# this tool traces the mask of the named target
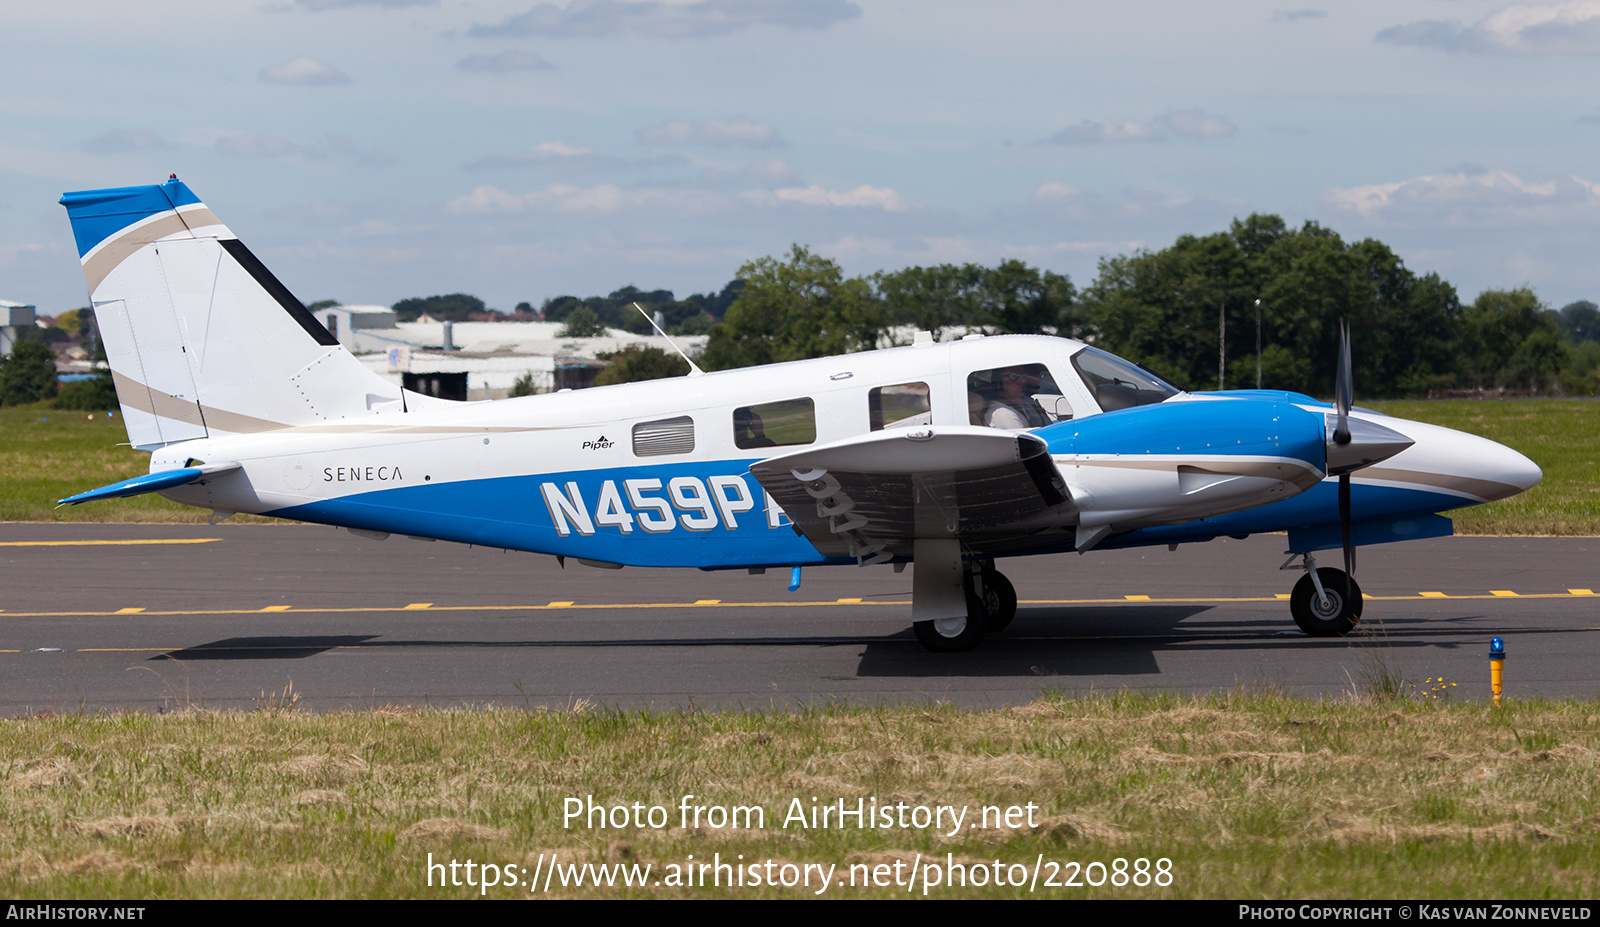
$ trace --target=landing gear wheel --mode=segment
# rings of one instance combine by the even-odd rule
[[[1317,575],[1327,596],[1327,602],[1320,601],[1311,576],[1307,573],[1295,586],[1290,599],[1291,613],[1296,623],[1306,634],[1316,637],[1342,636],[1352,630],[1360,620],[1363,607],[1363,596],[1359,586],[1341,570],[1330,568],[1318,568]],[[1347,581],[1352,602],[1347,603],[1345,599]]]
[[[1005,630],[1015,617],[1018,603],[1016,592],[1010,581],[1000,572],[992,568],[985,568],[982,573],[986,619],[986,631],[995,632]]]
[[[968,615],[960,617],[921,621],[913,623],[913,631],[918,641],[928,650],[934,652],[964,652],[976,648],[985,635],[988,610],[970,590],[967,594]]]

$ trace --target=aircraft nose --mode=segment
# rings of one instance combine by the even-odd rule
[[[1463,476],[1473,480],[1475,484],[1472,491],[1490,501],[1506,498],[1531,489],[1543,479],[1542,469],[1530,459],[1516,450],[1486,438],[1455,432],[1447,450],[1455,459],[1454,469]]]

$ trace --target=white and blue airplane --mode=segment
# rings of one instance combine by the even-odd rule
[[[1185,394],[1144,369],[1082,342],[1043,336],[981,336],[766,366],[488,402],[454,402],[400,389],[356,360],[176,176],[162,184],[70,193],[64,197],[131,445],[150,452],[150,473],[60,500],[71,504],[151,492],[212,511],[213,521],[241,512],[340,526],[368,536],[406,535],[548,554],[603,568],[791,569],[791,590],[807,565],[914,566],[912,620],[918,641],[933,651],[968,651],[1015,616],[1017,595],[995,563],[1012,556],[1188,543],[1286,531],[1289,568],[1304,571],[1289,601],[1294,620],[1310,635],[1346,634],[1362,616],[1362,596],[1352,577],[1355,546],[1450,535],[1453,524],[1439,512],[1505,498],[1536,485],[1542,471],[1520,453],[1479,437],[1351,407],[1347,345],[1335,404],[1278,390]],[[1316,566],[1315,552],[1343,548],[1346,570]]]

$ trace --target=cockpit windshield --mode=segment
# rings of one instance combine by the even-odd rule
[[[1106,412],[1142,405],[1162,402],[1181,391],[1154,374],[1128,361],[1093,347],[1087,347],[1071,358],[1071,363],[1102,410]]]

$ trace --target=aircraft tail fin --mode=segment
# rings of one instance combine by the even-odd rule
[[[131,444],[146,449],[193,438],[257,432],[355,417],[405,407],[402,390],[361,365],[182,182],[173,177],[163,184],[66,193],[59,202],[67,209]]]

